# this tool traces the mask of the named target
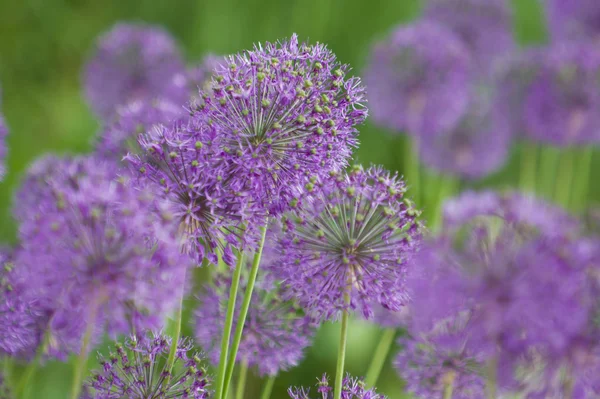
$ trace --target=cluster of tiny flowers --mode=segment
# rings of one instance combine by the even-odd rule
[[[95,112],[105,121],[110,120],[118,106],[123,106],[132,101],[162,99],[181,105],[185,104],[190,97],[185,80],[185,68],[182,57],[172,37],[162,29],[141,24],[118,24],[98,39],[97,48],[85,68],[84,81],[87,99]]]
[[[386,397],[378,393],[373,389],[367,389],[363,381],[356,378],[350,377],[348,374],[343,380],[342,385],[341,398],[346,399],[386,399]],[[324,374],[319,381],[317,385],[317,395],[313,396],[315,398],[329,399],[333,398],[333,390],[329,385],[327,375]],[[310,389],[298,388],[289,388],[288,393],[291,399],[311,399],[310,393]]]
[[[128,333],[132,328],[139,329],[160,326],[163,316],[175,306],[176,298],[172,293],[181,291],[186,268],[190,262],[180,252],[180,243],[175,237],[174,216],[152,198],[150,193],[135,189],[126,178],[116,177],[114,166],[91,156],[62,161],[67,167],[55,171],[49,179],[27,179],[26,184],[41,184],[32,190],[39,195],[36,202],[38,215],[21,221],[22,250],[17,253],[15,260],[21,281],[27,283],[24,297],[38,300],[48,317],[49,353],[60,355],[78,350],[87,324],[95,326],[94,338],[106,330],[110,333]]]
[[[298,364],[304,355],[304,350],[311,344],[314,331],[314,326],[310,319],[306,316],[289,301],[284,301],[270,276],[262,276],[254,290],[236,360],[240,362],[245,361],[251,367],[256,367],[260,375],[273,376]],[[218,365],[220,354],[220,345],[225,322],[226,308],[230,286],[230,278],[223,275],[217,277],[212,285],[198,298],[200,305],[196,312],[196,337],[199,344],[204,348],[213,364]],[[246,282],[242,280],[237,304],[241,303],[246,286]],[[239,313],[239,306],[237,307],[235,321]]]
[[[213,148],[213,162],[219,162],[227,175],[226,184],[228,190],[246,193],[273,215],[289,208],[289,202],[309,179],[343,167],[347,164],[351,151],[357,144],[357,126],[363,122],[367,114],[364,104],[364,89],[357,77],[347,77],[350,68],[339,63],[333,54],[323,45],[300,44],[295,34],[290,40],[273,44],[269,43],[237,55],[226,57],[226,61],[217,67],[210,90],[201,91],[202,101],[192,109],[193,117],[201,127],[208,125],[216,131],[210,144]]]
[[[347,173],[334,174],[330,181],[314,189],[314,197],[285,221],[283,234],[278,244],[282,259],[274,271],[276,276],[281,279],[290,298],[294,298],[317,318],[324,319],[336,318],[343,310],[356,309],[368,318],[372,318],[372,305],[379,304],[389,309],[398,310],[404,305],[407,299],[404,286],[404,278],[413,253],[416,249],[421,231],[420,224],[416,220],[418,213],[404,196],[406,190],[403,180],[378,167],[371,167],[365,171],[361,166],[356,166]]]
[[[175,357],[175,361],[172,373],[164,367],[169,353],[172,339],[162,335],[149,333],[144,336],[133,336],[122,345],[117,343],[114,351],[107,357],[100,356],[99,361],[103,369],[94,372],[87,385],[90,391],[90,399],[112,399],[117,398],[140,399],[161,399],[166,398],[205,399],[211,397],[210,380],[203,365],[203,357],[197,353],[191,353],[193,346],[190,341],[183,339],[178,342]]]

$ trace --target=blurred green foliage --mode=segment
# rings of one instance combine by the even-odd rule
[[[327,43],[343,62],[351,64],[359,74],[365,64],[370,45],[387,34],[394,25],[417,18],[420,7],[419,0],[150,0],[143,1],[125,0],[86,1],[82,0],[0,0],[0,82],[2,89],[2,108],[10,128],[9,147],[9,176],[0,186],[0,241],[15,242],[16,228],[10,217],[11,195],[23,171],[34,158],[45,152],[86,152],[91,150],[91,140],[101,127],[84,101],[81,89],[81,70],[97,36],[119,20],[142,21],[161,25],[171,32],[179,42],[189,63],[197,62],[207,53],[222,54],[236,52],[262,41],[273,41],[297,32],[302,39]],[[288,385],[314,385],[317,376],[326,371],[333,376],[339,326],[330,323],[322,328],[303,365],[278,378],[272,398],[284,398]],[[360,129],[361,146],[356,153],[355,160],[365,163],[380,163],[391,169],[402,171],[405,140],[368,123]],[[356,320],[350,330],[348,350],[348,371],[355,375],[364,375],[380,333],[379,328]],[[511,0],[515,10],[515,33],[521,44],[544,43],[545,35],[542,10],[536,0]],[[63,399],[71,380],[71,370],[69,364],[51,363],[36,374],[30,398]],[[401,384],[389,362],[379,381],[379,391],[394,399],[402,398]],[[509,186],[515,184],[518,164],[514,156],[504,171],[477,185]],[[261,381],[254,376],[250,376],[246,398],[258,397]],[[598,199],[600,187],[592,187]],[[188,324],[183,332],[191,334]]]

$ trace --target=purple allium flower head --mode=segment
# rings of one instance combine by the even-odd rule
[[[185,80],[185,66],[176,44],[171,36],[160,28],[148,25],[119,23],[99,38],[95,52],[85,68],[84,76],[86,96],[93,109],[103,120],[107,120],[114,114],[116,107],[127,104],[132,101],[162,99],[181,105],[185,104],[189,98]]]
[[[184,250],[201,266],[205,259],[214,264],[218,262],[217,251],[222,252],[224,262],[233,267],[235,263],[234,249],[240,249],[247,244],[251,244],[257,226],[264,224],[264,215],[255,210],[254,202],[244,193],[223,188],[223,182],[230,177],[217,165],[207,142],[211,141],[207,126],[198,126],[192,121],[185,121],[168,126],[156,127],[138,139],[142,152],[141,156],[128,155],[127,158],[138,171],[139,179],[143,184],[150,181],[157,197],[166,199],[172,209],[184,241]]]
[[[482,63],[482,68],[493,68],[515,49],[515,45],[512,34],[512,20],[509,4],[503,0],[428,0],[425,8],[424,15],[427,20],[440,24],[452,30],[466,44],[477,61]]]
[[[567,1],[561,0],[541,0],[542,4],[545,5],[549,26],[550,33],[553,40],[576,39],[592,39],[596,40],[600,38],[600,3],[594,0],[571,0]]]
[[[193,346],[191,340],[183,339],[178,342],[175,359],[174,372],[169,382],[165,381],[170,372],[164,367],[170,350],[171,338],[166,336],[155,334],[146,336],[133,336],[126,341],[124,345],[116,344],[115,351],[110,353],[107,358],[102,356],[99,358],[102,369],[95,371],[87,384],[88,388],[93,392],[91,397],[95,399],[112,399],[116,398],[143,399],[181,398],[192,399],[205,399],[211,397],[210,380],[203,365],[203,357],[198,353],[192,353]]]
[[[304,355],[304,350],[310,345],[314,331],[314,326],[311,320],[297,309],[292,302],[281,300],[281,291],[271,280],[271,276],[266,275],[256,284],[243,332],[237,357],[238,363],[245,359],[250,367],[256,367],[260,375],[275,375],[299,364]],[[198,342],[208,354],[209,358],[215,366],[219,363],[221,339],[226,315],[226,308],[231,280],[220,274],[198,299],[201,303],[196,312],[196,337]],[[241,303],[246,284],[243,279],[237,304]],[[236,310],[236,320],[240,310],[239,305]]]
[[[185,272],[190,263],[180,252],[180,242],[175,238],[176,228],[173,215],[147,192],[134,188],[125,177],[116,178],[114,165],[92,157],[81,157],[65,162],[67,167],[42,183],[45,187],[35,189],[41,194],[37,211],[42,216],[22,220],[21,235],[23,249],[14,261],[29,287],[27,294],[41,303],[49,316],[50,352],[58,356],[77,350],[87,324],[98,334],[107,331],[112,334],[127,332],[133,327],[137,330],[160,326],[163,317],[176,305],[177,295],[184,285]]]
[[[433,121],[433,130],[426,126],[418,142],[420,156],[424,164],[443,174],[453,175],[468,179],[477,179],[482,178],[496,171],[504,165],[510,150],[512,139],[511,125],[502,107],[498,107],[489,94],[477,94],[471,98],[470,107],[454,126],[447,130],[436,130],[437,122]],[[424,124],[429,125],[431,120]]]
[[[425,121],[436,120],[435,130],[449,130],[456,124],[465,111],[469,102],[473,62],[469,51],[460,39],[451,31],[440,25],[429,22],[419,22],[414,24],[399,27],[383,42],[376,44],[372,51],[369,65],[365,73],[365,79],[368,89],[369,101],[374,121],[395,131],[406,131],[410,134],[420,135]]]
[[[0,182],[3,181],[6,171],[6,161],[7,153],[6,138],[8,134],[8,129],[2,114],[0,114]]]
[[[215,154],[227,172],[229,189],[247,193],[273,215],[289,209],[289,202],[298,190],[313,176],[321,176],[332,170],[338,170],[346,165],[357,142],[357,126],[365,120],[367,113],[364,103],[364,89],[358,77],[348,77],[349,67],[338,62],[334,54],[321,44],[310,45],[298,42],[297,36],[293,35],[290,40],[256,46],[253,50],[227,57],[228,65],[217,66],[211,90],[200,93],[204,101],[192,108],[194,118],[204,124],[209,124],[216,132],[213,144]]]
[[[343,380],[342,387],[341,397],[345,399],[386,399],[386,397],[380,394],[376,393],[375,389],[368,389],[362,380],[347,375]],[[333,388],[329,386],[327,375],[325,374],[318,380],[316,394],[312,398],[333,399]],[[289,387],[288,392],[291,399],[311,399],[310,393],[310,389]]]
[[[540,70],[528,89],[524,103],[526,132],[532,139],[558,146],[597,144],[600,140],[600,88],[597,79],[600,68],[600,51],[597,45],[583,41],[581,42],[561,42],[549,47],[545,54]]]
[[[366,318],[372,318],[372,305],[379,304],[389,309],[399,310],[407,298],[403,285],[407,266],[418,244],[421,230],[416,218],[418,213],[404,196],[406,189],[403,180],[379,167],[372,167],[366,170],[356,165],[349,173],[334,174],[326,185],[315,190],[315,197],[286,222],[287,230],[279,241],[279,249],[283,255],[279,265],[274,271],[283,282],[290,297],[296,299],[310,313],[320,319],[332,319],[337,317],[341,311],[348,310],[344,298],[346,292],[351,298],[350,308],[359,310]]]
[[[119,107],[114,118],[113,122],[109,124],[99,138],[96,148],[98,154],[108,159],[113,159],[119,163],[128,153],[140,154],[141,153],[138,142],[138,136],[151,130],[154,125],[163,124],[167,125],[181,117],[184,110],[182,105],[178,105],[162,100],[154,100],[152,101],[135,101],[123,107]]]
[[[464,345],[452,349],[440,348],[425,338],[412,339],[403,337],[400,342],[404,346],[395,360],[394,364],[400,376],[406,383],[406,390],[419,398],[428,399],[436,399],[444,397],[444,392],[448,385],[452,387],[452,398],[461,399],[477,399],[485,397],[485,381],[483,377],[483,367],[478,358],[472,355]]]

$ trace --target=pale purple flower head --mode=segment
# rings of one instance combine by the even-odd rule
[[[540,0],[545,7],[551,36],[553,40],[574,39],[590,39],[598,40],[600,37],[600,3],[595,0]]]
[[[201,354],[192,352],[193,346],[191,340],[183,339],[178,342],[172,375],[165,365],[169,354],[171,343],[171,338],[163,335],[146,333],[146,335],[134,335],[123,344],[116,344],[114,352],[109,353],[108,357],[100,356],[99,359],[102,369],[94,371],[86,385],[91,391],[90,397],[94,399],[112,399],[116,398],[143,399],[181,398],[186,399],[208,399],[212,394],[210,387],[211,380],[203,366],[204,360]],[[166,382],[168,376],[172,377]]]
[[[484,68],[491,72],[508,55],[516,48],[512,33],[512,18],[509,3],[503,0],[427,0],[423,16],[429,21],[443,25],[453,31],[467,46],[478,63]]]
[[[94,54],[85,67],[84,76],[85,94],[92,108],[103,120],[110,120],[117,107],[136,100],[146,100],[163,99],[183,106],[189,98],[185,78],[185,67],[180,52],[173,38],[161,28],[142,24],[120,23],[99,37]]]
[[[304,350],[311,344],[315,329],[311,320],[295,307],[293,302],[281,300],[281,291],[272,281],[271,275],[261,277],[255,288],[244,328],[236,362],[247,361],[249,366],[257,369],[260,375],[274,376],[297,365],[304,356]],[[196,340],[206,352],[214,365],[218,365],[219,361],[221,340],[226,314],[226,309],[231,281],[221,274],[199,297],[200,305],[196,312]],[[241,289],[238,296],[235,321],[239,312],[246,283],[245,278],[241,283]]]
[[[376,393],[375,389],[367,389],[366,384],[360,379],[348,375],[343,379],[341,397],[344,399],[386,399],[386,397],[380,394]],[[291,399],[309,399],[313,398],[326,399],[332,399],[334,394],[333,387],[329,386],[327,375],[325,373],[318,381],[314,395],[310,395],[310,389],[289,387],[288,392]]]
[[[459,399],[479,399],[485,397],[485,380],[483,376],[483,367],[479,359],[471,353],[464,345],[453,348],[439,347],[434,343],[430,342],[424,337],[418,338],[404,338],[399,341],[404,346],[396,358],[394,365],[400,376],[406,383],[406,390],[419,398],[428,399],[436,399],[444,397],[445,388],[452,386],[452,398]]]
[[[149,189],[153,190],[156,196],[165,200],[172,209],[182,237],[184,250],[201,266],[205,260],[217,265],[217,251],[222,252],[225,263],[233,267],[235,263],[234,249],[240,249],[251,242],[257,227],[264,225],[264,216],[255,210],[255,204],[246,194],[222,187],[231,177],[216,164],[209,143],[213,141],[209,127],[204,125],[196,125],[194,121],[182,121],[168,127],[162,126],[156,127],[138,139],[142,151],[139,156],[131,154],[127,157],[137,171],[140,183],[145,186],[150,181]]]
[[[184,111],[183,105],[175,104],[163,100],[143,101],[133,101],[125,106],[118,108],[112,122],[106,126],[100,137],[96,145],[96,151],[100,156],[120,162],[129,153],[139,154],[141,151],[139,147],[138,140],[139,135],[152,130],[155,125],[163,124],[166,125],[181,118]]]
[[[289,40],[255,46],[253,50],[226,57],[226,62],[216,68],[211,90],[201,92],[202,102],[192,107],[193,117],[200,125],[207,124],[216,131],[213,143],[213,162],[219,162],[228,175],[227,189],[246,193],[274,215],[289,209],[289,202],[311,177],[324,175],[332,170],[338,170],[346,166],[353,148],[358,144],[356,127],[366,119],[365,93],[359,78],[348,76],[350,67],[341,64],[327,47],[319,43],[312,45],[298,42],[298,37],[294,34]]]
[[[277,277],[282,280],[290,298],[294,298],[311,314],[320,319],[335,319],[341,311],[355,309],[368,318],[372,318],[372,305],[379,304],[396,311],[405,304],[407,298],[404,287],[404,277],[413,254],[418,245],[421,231],[420,223],[416,221],[418,213],[404,196],[406,189],[402,180],[379,167],[371,167],[365,171],[361,166],[356,166],[348,173],[335,174],[321,187],[314,187],[314,196],[298,209],[297,215],[291,215],[285,223],[285,231],[278,245],[282,257],[274,271]],[[345,293],[350,295],[350,309],[345,300]]]
[[[547,49],[539,72],[528,88],[524,103],[524,119],[526,132],[531,139],[557,146],[582,145],[594,144],[600,142],[600,84],[597,78],[600,71],[600,51],[597,45],[584,41],[579,42],[560,42]]]
[[[479,179],[485,177],[501,168],[505,163],[511,147],[512,139],[511,125],[503,107],[496,104],[490,94],[477,94],[472,96],[469,108],[452,128],[445,130],[436,130],[437,122],[426,121],[424,130],[418,141],[420,158],[424,164],[442,174],[451,175],[467,179]]]
[[[459,37],[447,28],[431,22],[418,22],[410,25],[398,26],[386,40],[375,45],[365,75],[365,81],[367,85],[369,102],[374,121],[397,132],[405,131],[413,135],[420,135],[425,122],[433,120],[435,124],[434,131],[451,129],[465,112],[469,102],[473,62],[469,51]]]
[[[95,327],[94,338],[105,332],[113,334],[161,326],[162,318],[175,306],[177,297],[173,292],[180,292],[184,284],[183,277],[190,262],[180,252],[180,243],[175,237],[176,228],[173,215],[148,192],[134,188],[126,178],[115,176],[115,166],[93,157],[83,157],[65,161],[67,167],[55,172],[51,178],[40,182],[44,187],[37,188],[40,198],[37,204],[39,216],[21,220],[21,236],[23,248],[15,260],[23,282],[27,283],[27,296],[38,300],[49,316],[50,353],[58,355],[78,350],[85,327],[90,323]]]

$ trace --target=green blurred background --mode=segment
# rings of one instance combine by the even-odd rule
[[[272,41],[298,33],[301,39],[327,43],[343,62],[351,64],[357,73],[361,72],[373,42],[382,38],[396,25],[418,17],[421,4],[416,0],[158,0],[151,1],[115,0],[88,1],[82,0],[0,0],[0,85],[2,89],[2,110],[9,126],[9,173],[6,180],[0,184],[0,241],[15,242],[16,229],[9,212],[12,193],[27,165],[37,156],[46,152],[87,152],[91,150],[91,139],[101,127],[84,100],[81,89],[81,69],[97,36],[119,20],[140,21],[161,25],[171,32],[179,42],[190,64],[200,61],[206,53],[223,54],[232,53],[250,47],[255,42]],[[326,371],[332,375],[334,371],[339,326],[330,323],[322,328],[302,365],[278,378],[272,398],[283,398],[288,385],[314,385],[317,376]],[[360,132],[361,146],[354,157],[361,163],[380,163],[391,169],[402,171],[405,139],[367,123]],[[360,321],[354,321],[349,337],[347,370],[355,375],[364,375],[380,334],[379,328]],[[536,0],[513,0],[516,38],[523,44],[544,42],[545,35],[543,14]],[[71,368],[66,364],[52,363],[36,374],[30,398],[63,399],[71,380]],[[504,187],[516,184],[518,145],[505,170],[476,185]],[[389,362],[378,383],[379,391],[394,399],[403,398],[401,384]],[[258,397],[261,381],[253,375],[249,382],[246,398]],[[593,198],[600,198],[598,184],[592,186]]]

